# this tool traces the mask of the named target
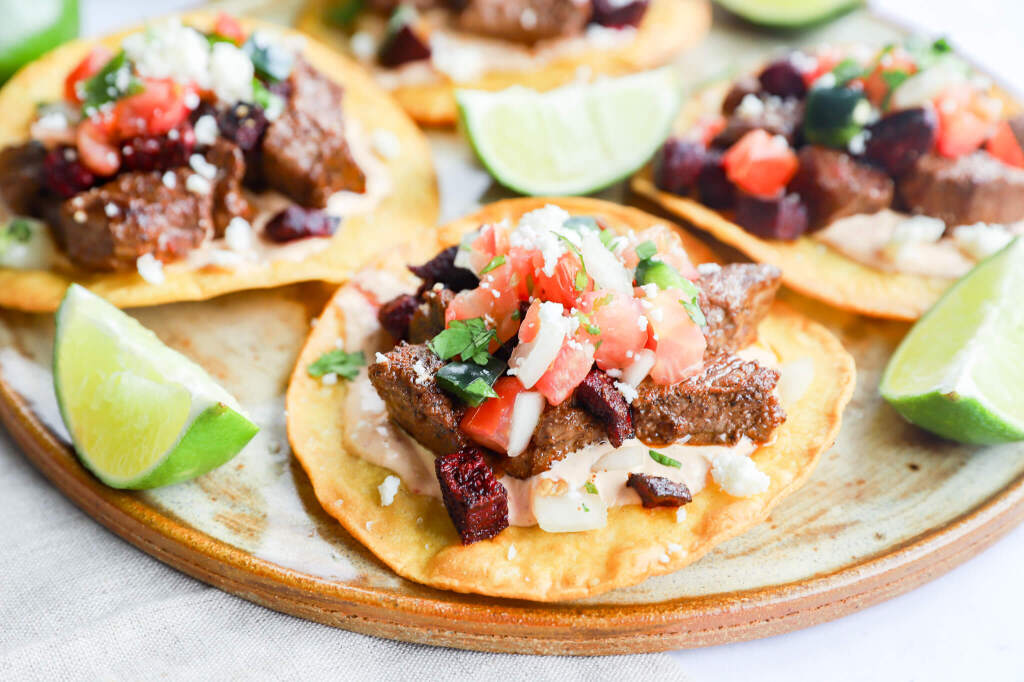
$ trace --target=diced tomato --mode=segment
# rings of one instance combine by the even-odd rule
[[[97,46],[92,49],[83,59],[68,75],[65,80],[64,95],[66,100],[75,104],[81,104],[82,101],[77,91],[77,87],[80,82],[88,79],[101,70],[114,55],[112,51],[102,46]]]
[[[706,347],[706,340],[700,327],[693,322],[680,302],[684,295],[679,289],[660,290],[653,300],[654,311],[649,312],[648,317],[651,330],[647,347],[655,352],[655,364],[651,371],[650,376],[655,383],[662,385],[673,384],[689,376],[701,365]]]
[[[519,301],[513,290],[505,286],[498,285],[489,272],[481,282],[481,286],[475,289],[459,292],[446,309],[445,318],[446,326],[454,320],[465,320],[483,317],[488,326],[496,330],[499,341],[492,341],[490,351],[494,352],[501,344],[516,335],[520,325],[518,318]]]
[[[501,227],[491,224],[487,224],[480,229],[477,237],[470,245],[470,262],[474,271],[479,272],[488,266],[495,257],[506,254],[509,250],[508,231]]]
[[[81,122],[76,129],[76,144],[80,159],[85,166],[94,173],[101,176],[109,176],[115,174],[119,168],[121,160],[117,146],[111,141],[112,125],[112,118],[100,116],[95,116]]]
[[[805,83],[808,87],[820,77],[826,73],[833,70],[838,63],[843,59],[843,55],[835,48],[826,48],[818,52],[814,57],[816,61],[815,67],[803,72],[802,75]]]
[[[460,424],[461,429],[468,438],[477,443],[500,453],[507,452],[510,431],[516,396],[526,390],[515,377],[506,376],[498,379],[493,388],[499,397],[486,399],[480,406],[468,409]]]
[[[1024,150],[1010,125],[1008,121],[1004,120],[997,124],[995,133],[989,139],[986,144],[986,150],[992,155],[1006,164],[1020,168],[1024,168]]]
[[[573,307],[577,297],[586,292],[593,290],[593,281],[583,271],[582,264],[578,255],[572,251],[567,251],[561,255],[550,276],[544,272],[544,259],[538,251],[534,255],[534,279],[535,283],[533,295],[542,300],[560,303],[567,308]]]
[[[981,95],[968,84],[962,83],[946,89],[935,98],[934,102],[938,120],[938,128],[936,146],[939,153],[947,157],[954,158],[977,150],[992,133],[995,120],[982,104]]]
[[[539,391],[551,405],[558,405],[568,398],[590,371],[594,363],[594,345],[588,342],[581,342],[571,337],[566,339],[555,359],[534,386],[533,390]]]
[[[189,111],[186,105],[186,96],[190,89],[171,79],[145,79],[143,91],[120,99],[114,107],[117,133],[121,140],[142,135],[162,135],[174,128],[186,118]]]
[[[621,256],[627,268],[632,269],[636,267],[639,260],[636,254],[636,246],[647,241],[653,242],[657,247],[659,257],[677,269],[683,277],[695,281],[699,275],[683,246],[679,235],[671,228],[663,224],[657,224],[636,234],[635,242],[623,250]]]
[[[747,133],[729,148],[723,157],[723,162],[727,176],[737,186],[750,194],[765,198],[773,198],[780,194],[798,169],[798,160],[796,155],[783,138],[771,135],[761,128]]]
[[[622,369],[631,364],[636,353],[644,348],[648,339],[647,323],[642,314],[639,301],[634,297],[607,290],[598,290],[584,295],[579,302],[579,310],[585,317],[576,333],[577,340],[593,342],[596,347],[594,358],[600,368],[605,370],[613,368]],[[597,331],[596,335],[589,332]]]
[[[897,72],[902,72],[912,76],[917,70],[917,66],[911,57],[903,49],[896,48],[882,57],[879,63],[869,75],[859,80],[862,84],[863,90],[871,102],[876,105],[880,105],[889,93],[890,87],[883,74]]]
[[[218,35],[229,39],[236,45],[241,46],[245,41],[245,34],[240,24],[236,18],[226,13],[221,12],[217,17],[214,25],[213,32]]]

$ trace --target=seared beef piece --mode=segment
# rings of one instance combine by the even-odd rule
[[[591,3],[587,0],[470,0],[458,17],[457,24],[460,29],[470,32],[516,42],[533,43],[541,40],[578,35],[583,31],[591,16]]]
[[[935,112],[930,108],[919,107],[893,112],[866,127],[867,138],[863,157],[883,168],[890,176],[897,177],[912,168],[916,161],[934,147],[938,123]]]
[[[746,436],[756,443],[763,443],[769,440],[774,429],[785,420],[785,412],[772,392],[780,378],[778,372],[735,356],[720,356],[708,360],[699,374],[672,385],[656,385],[648,378],[638,388],[638,397],[632,401],[633,420],[639,440],[651,445],[667,445],[688,436],[687,445],[732,445]]]
[[[429,59],[432,53],[428,40],[413,24],[409,23],[401,26],[389,34],[381,45],[378,54],[378,61],[383,67],[393,68],[407,63]]]
[[[425,343],[445,329],[445,311],[455,295],[453,291],[443,288],[438,290],[432,289],[425,291],[420,298],[422,302],[415,308],[408,326],[408,338],[411,344]]]
[[[890,206],[893,200],[894,182],[882,171],[858,162],[848,154],[840,151],[816,146],[806,146],[798,152],[799,168],[789,185],[789,190],[798,193],[807,208],[810,230],[820,229],[843,217],[864,213],[875,213]]]
[[[458,426],[466,410],[438,387],[434,376],[444,363],[425,345],[400,343],[381,360],[368,367],[369,379],[386,405],[391,419],[404,429],[422,445],[438,455],[450,454],[466,446],[466,441]]]
[[[751,130],[762,129],[773,135],[783,135],[792,147],[797,144],[803,117],[804,106],[801,100],[794,98],[782,98],[774,96],[761,96],[762,108],[753,113],[743,110],[734,110],[726,123],[726,127],[710,142],[713,147],[724,149],[729,147]]]
[[[43,172],[46,150],[39,142],[31,141],[22,145],[10,146],[0,150],[0,203],[4,204],[12,213],[26,215],[33,213],[43,187]]]
[[[410,323],[419,305],[419,301],[415,296],[408,294],[402,294],[383,304],[378,311],[378,320],[383,328],[397,341],[407,339],[409,335]],[[412,343],[420,343],[423,341],[415,341]]]
[[[242,192],[242,182],[246,173],[246,163],[241,149],[235,144],[219,136],[212,146],[205,153],[206,160],[217,168],[217,174],[213,182],[213,193],[212,214],[216,236],[222,236],[227,226],[233,218],[238,217],[251,220],[253,212]]]
[[[441,283],[447,288],[456,293],[463,290],[477,288],[479,281],[472,271],[462,268],[456,267],[454,263],[459,247],[451,246],[441,251],[429,261],[421,265],[407,267],[411,272],[423,280],[421,292],[431,288],[437,283]]]
[[[897,180],[897,195],[910,211],[943,219],[949,227],[980,222],[1005,224],[1024,219],[1024,170],[1012,167],[1001,162],[982,150],[956,159],[951,159],[932,154],[921,157],[913,168]]]
[[[279,243],[284,243],[312,237],[328,237],[333,235],[340,222],[339,218],[318,209],[309,209],[295,205],[291,205],[276,214],[266,225],[264,229],[265,236],[272,241]]]
[[[194,129],[190,123],[184,122],[165,135],[139,136],[123,141],[121,145],[122,171],[141,171],[164,170],[186,165],[196,145]]]
[[[660,150],[655,160],[654,169],[654,180],[657,187],[662,190],[676,194],[686,194],[694,187],[704,163],[704,158],[707,152],[703,145],[696,142],[674,138],[667,141]]]
[[[736,188],[728,178],[722,160],[722,153],[717,150],[709,149],[703,158],[702,166],[697,178],[697,192],[699,200],[709,208],[720,209],[729,209],[735,204],[736,196]]]
[[[797,194],[787,194],[767,199],[739,192],[734,215],[734,221],[748,232],[763,239],[788,240],[795,240],[804,234],[808,227],[807,209]]]
[[[62,202],[54,228],[70,259],[79,266],[94,270],[134,270],[139,256],[150,254],[162,261],[178,260],[200,244],[208,233],[212,232],[211,196],[187,191],[184,184],[191,171],[180,169],[173,171],[176,181],[173,188],[164,183],[160,172],[139,172],[123,173],[104,185],[86,191]]]
[[[613,28],[622,28],[640,25],[649,7],[649,0],[592,0],[593,12],[591,20],[597,24]]]
[[[776,266],[765,264],[730,264],[723,266],[701,266],[699,279],[697,283],[701,291],[699,302],[707,322],[704,332],[707,343],[707,356],[733,353],[748,346],[756,340],[758,326],[768,313],[781,283],[781,272]]]
[[[76,148],[72,146],[60,146],[49,151],[43,161],[43,185],[46,190],[58,197],[65,199],[96,185],[100,180],[88,169],[81,162]]]
[[[807,94],[807,88],[802,73],[797,69],[790,58],[785,58],[767,65],[760,73],[758,79],[765,92],[780,97],[789,97],[802,98]]]
[[[464,545],[494,537],[509,526],[507,495],[505,488],[496,478],[482,451],[471,446],[458,451],[438,457],[435,461],[435,469],[445,507]]]
[[[505,472],[514,477],[524,479],[550,469],[553,463],[562,459],[567,455],[588,445],[608,439],[603,421],[568,400],[556,406],[548,406],[542,414],[535,430],[530,444],[526,450],[518,456],[504,459]]]
[[[669,507],[679,507],[687,504],[692,501],[691,493],[686,485],[667,478],[645,474],[630,473],[627,482],[627,486],[633,488],[641,498],[642,504],[644,508]]]
[[[280,116],[269,125],[263,138],[262,151],[262,172],[270,186],[284,193],[301,205],[312,208],[324,208],[330,196],[341,189],[361,193],[365,191],[365,175],[353,159],[344,135],[344,118],[341,106],[342,91],[339,86],[304,61],[298,59],[289,78],[293,92]]]
[[[374,11],[384,13],[392,13],[399,5],[410,5],[420,10],[431,9],[437,7],[443,7],[447,4],[445,0],[368,0],[368,8]]]
[[[575,390],[575,399],[585,409],[605,424],[610,442],[616,447],[622,446],[623,441],[633,437],[634,433],[628,404],[614,384],[614,380],[603,371],[594,367]]]
[[[724,98],[722,105],[722,113],[726,116],[730,116],[748,94],[757,95],[761,93],[761,85],[759,80],[755,77],[751,75],[745,75],[734,82],[731,88]]]

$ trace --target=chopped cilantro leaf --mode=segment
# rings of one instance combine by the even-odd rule
[[[360,351],[350,353],[339,349],[324,353],[313,363],[308,366],[307,371],[310,376],[316,378],[332,373],[349,380],[353,379],[357,376],[360,367],[366,364],[364,353]]]
[[[607,229],[602,229],[599,234],[599,238],[602,244],[610,251],[614,251],[614,243],[618,236],[613,230]]]
[[[265,111],[271,110],[275,108],[283,108],[283,103],[282,98],[278,95],[269,91],[263,83],[257,78],[253,78],[252,84],[253,90],[253,101]]]
[[[479,273],[481,276],[505,264],[506,260],[506,255],[499,255],[492,259]]]
[[[584,488],[587,493],[594,495],[598,495],[599,493],[597,488],[592,481],[588,481],[584,484]]]
[[[684,284],[681,288],[685,297],[679,300],[693,322],[701,327],[707,327],[707,322],[699,304],[699,291],[698,287],[688,280],[683,279]]]
[[[864,69],[856,59],[850,58],[846,58],[838,63],[831,71],[834,76],[836,81],[836,85],[845,85],[855,79],[864,75]]]
[[[648,240],[638,245],[635,250],[639,260],[644,260],[649,259],[657,254],[657,247],[653,242]]]
[[[587,285],[588,279],[585,268],[581,268],[581,270],[576,273],[574,280],[574,285],[576,290],[581,292],[585,290]]]
[[[887,110],[893,93],[897,87],[911,76],[908,72],[901,70],[893,70],[891,71],[882,71],[881,76],[887,87],[887,91],[881,104],[882,110]]]
[[[649,450],[650,457],[655,461],[665,466],[677,468],[681,468],[681,464],[679,461],[665,455],[654,450]]]
[[[580,265],[580,269],[576,274],[574,278],[574,285],[576,290],[581,292],[586,289],[588,279],[587,275],[586,266],[579,248],[565,235],[556,233],[559,238],[565,242],[568,247],[578,258]]]
[[[512,312],[510,316],[512,320],[520,320],[521,318],[521,314],[519,310],[517,309]]]
[[[205,36],[208,43],[211,48],[218,43],[224,43],[235,44],[233,39],[219,33],[212,32],[205,34]]]
[[[588,514],[590,510],[588,507],[585,503],[582,503],[582,508],[584,512],[588,512]]]
[[[612,302],[613,298],[613,294],[609,293],[598,299],[594,304],[594,309],[607,305]]]
[[[482,318],[474,318],[465,321],[453,320],[449,327],[433,338],[428,344],[433,351],[442,359],[446,360],[458,356],[465,362],[474,362],[479,365],[485,365],[491,360],[488,347],[492,339],[496,338],[496,331],[488,328]]]
[[[931,46],[932,51],[937,54],[943,54],[953,52],[953,48],[945,37],[940,37],[933,42]]]
[[[83,106],[83,113],[87,116],[91,116],[103,106],[127,96],[140,93],[144,88],[142,81],[133,74],[131,65],[123,50],[108,61],[96,74],[80,84]]]
[[[365,0],[344,0],[328,10],[326,19],[331,23],[346,28],[350,27],[358,15],[363,9],[365,4]]]
[[[586,330],[588,334],[596,336],[601,334],[601,328],[595,324],[594,324],[590,317],[585,313],[577,311],[574,316],[579,322],[582,327]]]

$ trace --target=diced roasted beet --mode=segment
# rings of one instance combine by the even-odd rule
[[[622,28],[632,26],[639,26],[649,6],[649,0],[599,0],[592,0],[593,11],[591,21],[597,24],[613,28]]]
[[[71,146],[60,146],[47,153],[43,163],[43,175],[45,187],[51,192],[62,198],[68,198],[97,184],[97,177],[81,163],[76,148]]]
[[[378,319],[383,328],[397,341],[402,340],[408,337],[410,323],[419,305],[419,301],[415,296],[408,294],[402,294],[383,304],[378,312]]]
[[[435,471],[441,490],[444,504],[462,541],[466,545],[494,537],[509,525],[507,493],[503,485],[498,481],[480,449],[470,446],[453,453],[435,458]]]
[[[320,209],[307,209],[293,204],[276,215],[265,226],[265,234],[272,241],[282,243],[310,237],[327,237],[333,235],[337,228],[340,221],[338,217],[330,215]]]
[[[388,36],[381,46],[378,56],[379,63],[383,66],[391,68],[407,63],[431,58],[431,50],[427,42],[419,35],[411,24],[405,24]]]
[[[697,188],[700,201],[708,207],[718,209],[724,209],[732,207],[735,203],[736,191],[735,187],[728,178],[722,160],[722,152],[715,150],[710,150],[704,155],[702,166],[697,179]]]
[[[761,85],[758,79],[750,75],[746,75],[736,80],[724,99],[722,105],[722,113],[727,116],[732,114],[748,94],[752,94],[756,95],[761,92]]]
[[[212,116],[216,119],[218,116],[218,112],[216,108],[210,101],[202,100],[189,114],[188,121],[194,126],[197,121],[204,116],[208,115]]]
[[[239,102],[219,114],[217,120],[219,129],[222,135],[236,144],[245,153],[249,153],[258,147],[261,139],[268,126],[268,122],[262,108],[255,104]]]
[[[759,76],[760,84],[767,93],[781,97],[793,97],[802,98],[807,94],[807,88],[803,76],[790,59],[786,58],[772,63],[763,69]]]
[[[589,412],[603,421],[606,426],[610,442],[616,447],[621,446],[624,441],[635,436],[629,406],[623,396],[615,386],[612,378],[602,370],[594,368],[577,387],[575,393],[576,400]]]
[[[924,108],[912,108],[891,113],[866,127],[867,137],[864,154],[865,158],[883,168],[892,176],[898,176],[909,170],[921,156],[929,152],[934,144],[937,130],[937,121],[933,110]]]
[[[193,128],[190,124],[184,123],[163,136],[138,136],[123,142],[121,148],[123,170],[128,171],[141,171],[166,170],[185,165],[196,147],[196,140]]]
[[[735,221],[747,231],[761,238],[785,240],[795,240],[807,231],[808,225],[807,210],[797,194],[790,194],[771,199],[765,199],[749,195],[741,192],[735,209]]]
[[[455,266],[455,260],[459,246],[451,246],[441,251],[431,260],[421,265],[407,267],[411,272],[422,279],[424,283],[421,287],[421,292],[431,288],[435,284],[440,282],[447,288],[455,292],[475,288],[479,283],[478,278],[469,270]]]
[[[645,474],[630,473],[627,482],[627,486],[633,488],[641,498],[642,504],[644,508],[667,507],[679,507],[687,504],[692,501],[691,493],[685,484],[675,482],[667,478]]]
[[[696,142],[674,138],[668,140],[663,146],[655,160],[654,175],[655,184],[661,189],[676,194],[684,194],[694,187],[702,167],[706,150],[703,146]]]

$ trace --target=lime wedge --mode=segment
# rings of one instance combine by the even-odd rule
[[[542,93],[519,86],[497,92],[462,90],[456,92],[462,125],[481,162],[502,185],[522,194],[538,196],[560,196],[592,193],[629,176],[652,156],[667,136],[680,104],[680,90],[672,70],[666,68],[614,79],[603,79],[590,84],[573,84]]]
[[[910,331],[892,357],[882,378],[881,395],[909,421],[946,438],[966,443],[987,444],[1024,440],[1024,313],[1020,302],[1020,292],[1024,290],[1024,240],[1017,239],[1004,249],[980,264],[950,289]]]
[[[80,286],[70,286],[57,313],[54,358],[55,388],[62,415],[80,459],[101,481],[115,488],[144,489],[177,483],[204,473],[233,458],[259,430],[242,412],[235,400],[198,365],[161,343],[155,335],[132,318]]]
[[[718,0],[719,4],[729,11],[754,24],[767,27],[791,29],[802,28],[817,24],[834,17],[862,4],[862,0]]]

